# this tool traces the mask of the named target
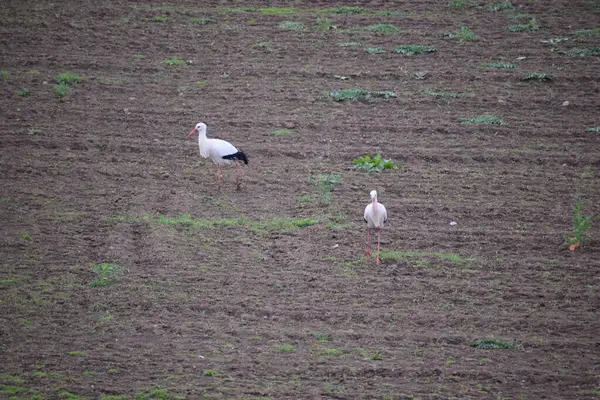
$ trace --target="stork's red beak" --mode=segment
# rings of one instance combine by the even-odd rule
[[[193,135],[193,134],[197,132],[196,128],[195,128],[185,137],[188,138]]]

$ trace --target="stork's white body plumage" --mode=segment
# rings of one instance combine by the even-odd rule
[[[230,143],[224,140],[211,138],[207,138],[206,134],[207,126],[203,123],[198,123],[188,136],[189,137],[198,131],[199,136],[198,143],[201,157],[205,158],[209,158],[218,166],[217,179],[217,184],[220,185],[222,176],[221,166],[235,163],[236,167],[236,180],[238,188],[241,186],[241,177],[239,167],[239,161],[242,161],[246,164],[248,164],[247,156]]]
[[[381,232],[387,219],[387,211],[384,205],[377,201],[377,192],[373,189],[370,193],[372,201],[365,208],[363,217],[367,224],[367,249],[365,255],[371,257],[370,248],[370,229],[378,229],[378,236],[377,255],[376,260],[377,264],[381,264],[379,257]]]

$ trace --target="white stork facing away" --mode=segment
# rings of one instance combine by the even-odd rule
[[[248,159],[246,155],[230,143],[221,139],[207,138],[206,135],[207,126],[203,123],[198,123],[193,130],[189,133],[187,137],[191,136],[195,133],[199,133],[199,141],[198,139],[200,154],[203,158],[209,158],[218,166],[217,179],[217,184],[220,188],[222,177],[222,166],[235,163],[236,167],[236,182],[238,190],[241,186],[241,175],[239,162],[242,161],[246,164],[248,164]]]
[[[371,240],[370,229],[378,229],[377,255],[376,260],[377,264],[382,264],[379,258],[380,244],[380,239],[382,228],[384,227],[384,223],[387,219],[387,212],[385,206],[377,201],[377,192],[373,189],[370,194],[372,202],[365,207],[364,214],[364,219],[367,224],[367,247],[365,256],[370,257],[371,255],[370,250]]]

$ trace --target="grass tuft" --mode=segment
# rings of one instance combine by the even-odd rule
[[[525,31],[532,32],[539,31],[541,28],[539,24],[535,18],[532,18],[529,23],[525,24],[510,25],[504,28],[508,30],[508,31],[513,32],[521,32]]]
[[[453,39],[457,39],[460,42],[465,42],[472,41],[478,38],[478,35],[473,32],[470,28],[465,25],[461,25],[459,29],[456,31],[447,33],[446,36]]]
[[[487,62],[480,65],[485,68],[504,69],[515,69],[519,66],[518,65],[510,63],[504,62]]]
[[[180,65],[185,64],[185,60],[181,59],[180,60],[177,56],[173,56],[169,59],[165,59],[163,62],[163,64],[171,66],[174,65]]]
[[[26,88],[22,88],[17,91],[17,94],[22,97],[29,97],[30,93],[31,93],[30,89]]]
[[[364,48],[364,51],[369,54],[380,54],[385,52],[385,50],[384,48],[376,47],[370,47],[368,48]]]
[[[340,47],[352,47],[361,46],[361,43],[357,42],[341,42],[337,44]]]
[[[371,91],[365,90],[358,88],[353,88],[349,89],[345,89],[334,91],[329,92],[328,95],[331,98],[336,101],[351,101],[363,99],[383,98],[385,99],[394,98],[398,97],[396,93],[392,91]]]
[[[284,345],[279,345],[277,346],[277,350],[281,352],[292,352],[296,350],[296,347],[292,345],[286,344],[282,344]]]
[[[379,172],[388,169],[397,169],[400,167],[394,163],[391,159],[383,159],[379,153],[374,156],[366,155],[362,157],[354,158],[352,161],[355,167],[356,168],[366,172]]]
[[[370,32],[385,33],[397,33],[399,32],[398,28],[391,24],[374,24],[376,25],[371,25],[359,28],[357,30]]]
[[[503,1],[505,2],[492,4],[486,6],[485,9],[489,11],[500,11],[511,10],[515,9],[515,6],[509,1]]]
[[[281,128],[283,129],[276,129],[271,131],[271,134],[276,135],[281,135],[279,136],[287,135],[291,135],[296,133],[296,131],[292,129],[287,129]]]
[[[98,275],[98,279],[94,280],[88,284],[93,287],[97,287],[106,286],[112,284],[116,279],[116,278],[121,272],[123,268],[120,265],[107,263],[97,264],[92,265],[92,270]]]
[[[69,94],[70,89],[69,85],[62,83],[55,85],[55,93],[58,98],[62,98]]]
[[[563,53],[566,55],[573,57],[599,56],[600,56],[600,47],[595,47],[597,48],[573,48]]]
[[[448,7],[452,9],[458,10],[459,9],[463,9],[472,5],[471,1],[467,0],[452,0],[448,3]]]
[[[572,221],[572,236],[568,240],[569,248],[571,251],[582,245],[583,240],[592,224],[593,215],[589,214],[583,214],[583,201],[579,197],[573,210]]]
[[[6,82],[8,77],[8,71],[3,71],[5,70],[1,71],[0,72],[0,79],[4,82]]]
[[[600,27],[595,27],[597,28],[578,30],[574,32],[572,33],[579,36],[600,36]]]
[[[365,8],[352,6],[343,6],[339,7],[329,8],[325,10],[323,11],[325,11],[336,14],[368,14],[369,10]]]
[[[520,349],[523,347],[515,341],[511,342],[499,339],[491,338],[484,338],[482,339],[477,339],[472,342],[470,346],[480,349]]]
[[[455,263],[463,263],[471,261],[471,259],[461,257],[454,253],[434,252],[403,251],[384,251],[380,253],[380,260],[391,260],[406,259],[415,258],[419,259],[426,258],[436,258],[449,261]]]
[[[594,127],[589,127],[585,129],[586,131],[591,132],[600,132],[600,126],[596,126]]]
[[[74,83],[79,83],[83,81],[83,78],[79,75],[73,73],[67,72],[63,73],[62,73],[57,76],[56,81],[59,84],[70,85]]]
[[[284,30],[297,31],[303,31],[307,28],[306,27],[303,23],[292,21],[283,21],[279,23],[277,27],[280,29]]]
[[[540,81],[540,82],[544,81],[548,81],[552,80],[552,78],[549,74],[545,73],[541,73],[531,72],[530,73],[526,73],[522,78],[522,80],[527,81]]]
[[[396,53],[403,55],[416,55],[436,52],[438,49],[432,46],[416,45],[400,45],[395,48]]]
[[[168,18],[167,15],[166,15],[162,14],[164,15],[159,15],[155,16],[152,20],[153,22],[162,23],[166,23]]]
[[[511,124],[505,122],[502,118],[492,115],[480,115],[472,117],[464,118],[458,118],[458,121],[464,124],[474,124],[495,125],[507,126]]]

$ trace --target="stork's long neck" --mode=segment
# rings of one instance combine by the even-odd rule
[[[372,197],[372,205],[373,213],[376,214],[377,214],[378,210],[377,203],[377,199],[376,197]]]

